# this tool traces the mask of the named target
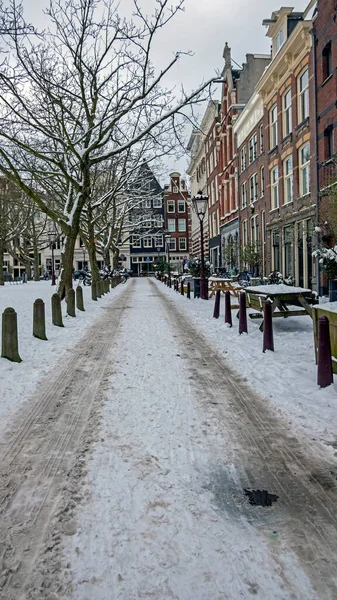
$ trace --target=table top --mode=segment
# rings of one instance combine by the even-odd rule
[[[234,283],[232,279],[221,278],[211,277],[210,276],[209,281],[217,282],[221,282]]]
[[[312,293],[311,289],[307,289],[298,287],[288,286],[284,284],[271,284],[269,285],[255,286],[245,288],[244,291],[248,294],[250,293],[258,295],[269,296],[273,296],[298,295]]]

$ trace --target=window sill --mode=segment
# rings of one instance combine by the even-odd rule
[[[278,151],[278,145],[274,146],[268,153],[268,156],[270,156]]]
[[[307,117],[296,127],[296,130],[297,136],[301,131],[309,126],[309,117]]]
[[[293,205],[293,200],[286,202],[281,205],[282,207],[286,207],[292,205]]]
[[[279,212],[279,207],[275,207],[277,208],[274,208],[269,211],[271,213],[269,214]]]
[[[292,134],[291,132],[285,136],[281,143],[282,144],[282,148],[284,148],[285,144],[286,146],[287,144],[292,142]]]
[[[327,82],[331,79],[332,79],[333,75],[333,73],[332,73],[322,82],[321,87],[321,88],[324,87]]]
[[[310,197],[311,193],[312,192],[308,192],[308,193],[300,195],[296,198],[299,200],[304,200]]]

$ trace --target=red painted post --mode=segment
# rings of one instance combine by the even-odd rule
[[[190,282],[187,282],[187,298],[190,299],[191,295],[190,296],[191,292],[191,289]]]
[[[271,301],[267,300],[264,307],[264,314],[263,337],[263,353],[267,350],[274,351],[273,329],[272,316],[272,306]]]
[[[322,388],[329,386],[333,383],[333,376],[331,354],[330,336],[329,327],[329,321],[326,315],[318,318],[318,359],[317,380],[317,384]]]
[[[227,290],[225,293],[225,323],[226,323],[230,325],[231,328],[232,326],[232,322],[231,303],[231,299],[230,292]]]
[[[214,307],[213,318],[214,318],[218,319],[220,314],[220,296],[221,292],[220,290],[216,290],[215,302]]]
[[[239,332],[240,336],[243,333],[248,333],[247,322],[246,301],[246,296],[245,292],[240,292],[239,303],[240,308],[239,311]]]

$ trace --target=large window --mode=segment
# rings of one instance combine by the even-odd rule
[[[309,115],[309,74],[308,69],[305,69],[300,76],[298,80],[299,105],[299,123],[303,122]]]
[[[323,50],[322,55],[323,81],[325,81],[332,73],[332,55],[331,40],[325,47]]]
[[[173,200],[168,200],[167,205],[168,213],[174,213],[175,211],[175,201]]]
[[[283,27],[278,33],[275,40],[275,47],[276,53],[278,53],[284,42],[284,32]]]
[[[263,197],[265,193],[265,170],[263,166],[262,166],[260,170],[260,181],[261,197]]]
[[[182,237],[180,238],[179,239],[179,250],[182,251],[186,251],[187,247],[187,242],[186,238]]]
[[[244,249],[247,245],[247,220],[244,220],[242,223],[242,242]]]
[[[279,204],[279,175],[278,168],[276,165],[271,171],[271,208],[274,209],[278,208]]]
[[[291,133],[292,129],[292,116],[291,93],[291,88],[289,88],[286,92],[283,97],[283,136],[285,137],[289,135]]]
[[[244,146],[241,150],[241,172],[243,172],[246,168],[247,164],[247,153],[246,146]]]
[[[257,134],[255,134],[250,138],[249,143],[249,164],[250,164],[256,159],[257,155]]]
[[[325,149],[324,147],[325,155],[325,159],[327,160],[332,157],[334,153],[333,132],[333,127],[331,124],[324,132],[324,141]]]
[[[261,155],[264,151],[264,127],[263,123],[260,127],[260,153]]]
[[[157,237],[156,235],[154,239],[155,241],[155,246],[156,248],[161,247],[163,247],[163,236],[161,235],[157,235]]]
[[[300,196],[305,195],[310,193],[310,146],[311,145],[307,144],[299,150],[299,186]]]
[[[288,226],[283,228],[284,251],[284,275],[287,277],[292,276],[293,271],[292,264],[293,263],[292,256],[292,226]]]
[[[245,208],[247,205],[247,184],[248,183],[244,182],[241,187],[241,194],[242,208]]]
[[[141,247],[140,236],[136,235],[133,235],[132,238],[132,244],[133,248],[139,248]]]
[[[176,230],[176,228],[175,219],[168,219],[168,231],[171,232],[175,232]]]
[[[171,250],[175,251],[176,249],[176,240],[175,238],[171,238],[169,241],[168,245],[169,247],[170,252]]]
[[[280,270],[280,246],[279,231],[273,231],[272,236],[272,264],[273,270],[277,271],[278,273]]]
[[[142,206],[145,208],[151,208],[151,199],[147,199],[142,202]]]
[[[153,201],[153,208],[161,208],[162,204],[162,202],[161,198],[154,198]]]
[[[269,115],[270,129],[270,149],[272,149],[276,147],[278,143],[278,133],[277,112],[277,104],[273,104],[275,105],[271,108]]]
[[[181,232],[185,232],[186,230],[186,219],[178,219],[178,231]]]
[[[181,213],[185,212],[185,201],[183,200],[179,200],[178,203],[178,212]]]
[[[256,200],[258,199],[258,176],[256,172],[250,179],[250,202],[252,203]]]
[[[291,156],[285,160],[283,164],[284,184],[284,203],[287,204],[293,200],[293,160]]]
[[[254,215],[251,219],[251,243],[254,247],[256,250],[258,243],[258,238],[259,234],[258,229],[258,215]]]
[[[144,248],[152,248],[152,238],[151,236],[147,236],[143,238],[143,242]]]

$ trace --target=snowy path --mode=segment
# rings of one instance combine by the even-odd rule
[[[45,409],[41,406],[33,423],[17,431],[16,453],[2,462],[1,471],[6,473],[0,495],[2,509],[0,537],[7,540],[2,562],[3,599],[135,600],[149,597],[158,600],[240,600],[254,597],[264,600],[334,600],[337,596],[337,475],[335,463],[327,464],[319,452],[294,436],[293,430],[235,375],[176,305],[175,298],[162,293],[160,286],[150,280],[129,281],[124,292],[106,310],[106,318],[97,322],[95,336],[89,331],[86,344],[72,366],[66,364],[57,384],[40,390],[39,403],[52,388],[53,396]],[[250,506],[243,489],[265,489],[280,497],[270,508]],[[23,580],[35,565],[27,593],[23,592]],[[70,369],[79,371],[76,379],[70,379]]]

